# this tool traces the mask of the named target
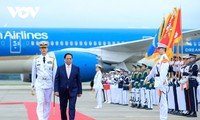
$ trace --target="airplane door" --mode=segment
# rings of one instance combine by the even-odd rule
[[[10,53],[21,53],[21,37],[18,38],[20,39],[11,39],[10,37]]]

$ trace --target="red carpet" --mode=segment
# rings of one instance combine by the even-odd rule
[[[37,120],[36,109],[37,103],[35,102],[8,102],[4,103],[0,103],[0,105],[7,105],[20,104],[24,104],[27,110],[29,120]],[[58,104],[57,103],[54,109],[53,105],[52,103],[51,108],[51,112],[49,118],[49,120],[61,120],[60,117],[60,109]],[[75,120],[96,120],[85,115],[78,112],[76,112]]]

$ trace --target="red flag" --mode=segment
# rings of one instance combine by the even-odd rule
[[[168,48],[166,52],[167,56],[171,59],[173,56],[173,50],[172,50],[174,46],[174,42],[175,43],[181,42],[180,41],[182,37],[181,24],[181,9],[178,9],[176,13],[175,14],[175,19],[173,24],[172,31],[169,41],[168,46]]]
[[[172,48],[174,43],[179,43],[182,39],[182,35],[181,20],[181,10],[180,8],[177,12],[177,16],[176,19],[175,24],[174,28],[175,26],[174,30],[175,30],[173,35],[171,39],[172,39],[172,42],[169,47]]]
[[[177,11],[175,7],[173,13],[169,14],[168,18],[167,19],[166,23],[162,37],[160,41],[160,43],[162,43],[168,46],[169,46],[169,44],[172,33],[174,25],[174,22],[176,17],[176,13]]]

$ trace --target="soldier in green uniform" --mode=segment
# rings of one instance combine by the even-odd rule
[[[152,110],[153,108],[153,91],[152,91],[154,84],[154,78],[152,78],[145,83],[146,89],[146,94],[147,102],[147,106],[146,110]],[[149,66],[147,68],[147,74],[149,74],[152,68],[153,67]]]
[[[131,93],[132,96],[130,101],[131,103],[131,107],[136,107],[136,87],[134,85],[137,74],[137,73],[136,69],[137,67],[134,63],[132,66],[131,80],[131,84],[132,90],[131,91],[132,95]]]
[[[140,82],[142,74],[141,71],[141,67],[143,67],[139,64],[137,64],[137,74],[135,80],[134,85],[136,89],[136,98],[137,108],[140,108],[141,106],[141,100],[140,87]]]
[[[148,75],[147,72],[146,67],[148,66],[146,64],[142,63],[141,71],[142,75],[140,81],[140,88],[141,100],[141,104],[142,108],[146,109],[147,107],[146,93],[145,95],[146,91],[145,93],[146,89],[146,88],[145,84],[143,84],[146,77]]]

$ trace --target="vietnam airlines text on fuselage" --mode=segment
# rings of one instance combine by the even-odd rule
[[[32,33],[34,32],[19,31],[20,32],[12,31],[7,31],[4,33],[0,33],[0,38],[1,40],[6,39],[21,39],[25,40],[28,39],[32,39],[41,40],[39,39],[47,40],[48,38],[48,34],[45,32],[38,32]]]

